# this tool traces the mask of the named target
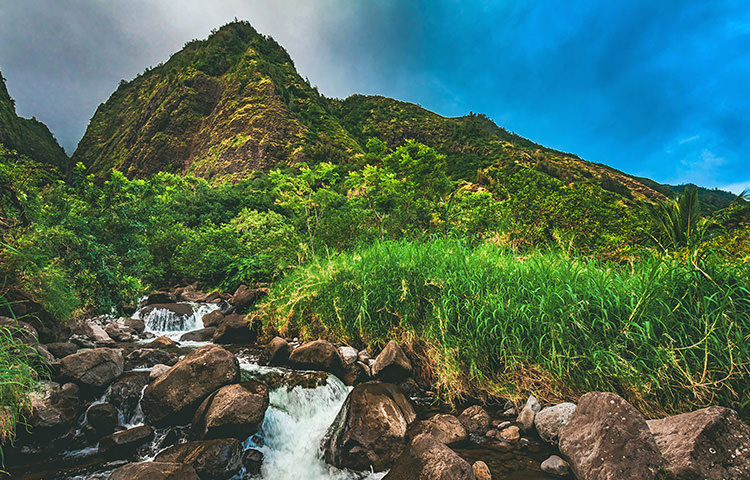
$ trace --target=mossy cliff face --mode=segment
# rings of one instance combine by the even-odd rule
[[[15,110],[15,104],[8,93],[3,76],[0,73],[0,143],[10,150],[14,150],[21,155],[25,155],[34,160],[43,164],[48,164],[58,168],[63,173],[68,173],[70,164],[68,157],[50,132],[46,125],[34,119],[27,119],[19,117]]]

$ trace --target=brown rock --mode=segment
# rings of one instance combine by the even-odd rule
[[[109,395],[109,402],[122,412],[126,422],[131,419],[135,414],[144,388],[148,383],[148,372],[142,371],[131,371],[123,374],[110,386]]]
[[[148,426],[138,426],[103,437],[99,441],[99,452],[108,456],[122,458],[132,455],[136,450],[140,446],[151,440],[154,435],[154,431],[152,427]]]
[[[142,304],[144,306],[158,304],[167,304],[176,302],[176,297],[172,293],[164,291],[155,291],[150,294]]]
[[[149,373],[149,381],[153,381],[160,377],[169,371],[171,367],[163,364],[157,364],[152,367]]]
[[[207,294],[203,292],[198,290],[196,284],[192,284],[180,289],[176,293],[179,299],[183,301],[192,302],[205,302],[208,296]]]
[[[325,462],[341,468],[350,468],[356,470],[368,470],[372,467],[376,472],[389,468],[402,452],[405,447],[407,428],[415,420],[416,416],[412,406],[397,386],[390,383],[368,382],[355,386],[350,393],[329,430],[324,443]]]
[[[136,332],[140,334],[145,330],[145,324],[143,320],[139,318],[128,318],[123,321],[124,325],[132,329]]]
[[[270,292],[268,288],[249,289],[246,285],[241,285],[235,292],[230,302],[236,307],[238,311],[245,311],[255,303],[259,299],[265,296]]]
[[[98,346],[114,346],[115,342],[107,333],[104,329],[92,320],[89,320],[83,323],[83,330],[86,335]]]
[[[448,447],[430,435],[420,435],[413,440],[394,464],[390,471],[382,480],[476,480],[472,466]]]
[[[294,368],[301,369],[326,371],[340,377],[343,376],[343,364],[338,349],[328,342],[324,340],[317,340],[303,345],[293,350],[289,357],[289,362]]]
[[[130,463],[116,469],[109,478],[109,480],[200,480],[193,467],[180,463],[146,462],[139,462],[137,463]]]
[[[240,377],[239,364],[235,356],[226,350],[216,345],[206,345],[195,350],[187,355],[162,376],[158,378],[145,389],[141,405],[144,413],[149,422],[155,425],[165,425],[173,421],[185,421],[191,418],[198,405],[210,394],[225,385],[238,382]]]
[[[186,333],[181,336],[179,340],[182,342],[190,341],[197,342],[206,342],[211,341],[216,331],[216,327],[209,327],[201,329],[195,330]]]
[[[121,350],[106,348],[96,348],[96,349],[80,351],[74,354],[64,357],[60,362],[59,376],[64,379],[76,382],[82,387],[93,388],[103,388],[124,372],[124,362]]]
[[[591,392],[581,397],[577,408],[568,423],[559,429],[559,450],[568,461],[575,476],[580,480],[611,479],[634,479],[647,480],[664,478],[666,464],[660,453],[643,416],[632,406],[615,393]]]
[[[89,407],[86,413],[86,418],[87,422],[96,432],[99,437],[113,433],[115,428],[118,424],[118,411],[114,406],[108,403],[93,404]]]
[[[229,385],[221,388],[206,399],[200,406],[194,415],[191,435],[195,438],[205,439],[228,438],[237,438],[243,440],[256,432],[262,423],[269,404],[269,394],[268,389],[264,384],[254,381],[249,381],[239,384]]]
[[[74,343],[68,342],[57,342],[51,343],[45,345],[48,351],[56,358],[61,359],[68,355],[74,354],[78,351],[78,347]]]
[[[412,374],[412,366],[408,358],[395,341],[390,341],[376,358],[371,370],[372,376],[387,382],[399,383]]]
[[[171,353],[157,349],[138,349],[130,353],[126,358],[126,362],[129,369],[140,367],[152,367],[157,364],[173,365],[177,360],[177,356]]]
[[[750,479],[750,426],[742,422],[735,411],[723,407],[714,406],[696,411],[647,422],[659,448],[667,463],[667,469],[679,479],[696,480]]]
[[[477,435],[483,435],[489,428],[491,424],[491,419],[488,413],[480,405],[475,405],[467,408],[458,416],[458,420],[462,423],[468,432]]]
[[[476,480],[492,480],[491,472],[488,466],[485,462],[481,461],[477,461],[472,465],[472,469]]]
[[[208,328],[209,327],[218,327],[221,322],[224,318],[224,316],[220,310],[215,310],[202,316],[202,320],[204,327]]]
[[[279,336],[275,337],[267,344],[258,361],[258,365],[275,366],[284,365],[287,361],[292,350],[291,345],[284,339]]]
[[[447,414],[437,414],[430,418],[416,423],[410,430],[410,435],[412,438],[422,434],[430,434],[438,440],[447,445],[449,445],[467,440],[468,434],[465,428],[455,416]]]
[[[160,336],[155,339],[144,346],[146,348],[156,349],[169,348],[176,347],[180,344],[176,342],[168,337],[164,336]]]
[[[32,428],[32,433],[35,438],[50,437],[61,433],[73,425],[78,417],[80,406],[78,386],[71,383],[61,386],[53,381],[45,384],[46,389],[36,392],[32,392],[30,396],[31,400],[32,412],[29,423]]]
[[[499,432],[499,436],[504,439],[511,442],[517,442],[520,438],[520,430],[518,426],[513,425],[513,426],[508,427]]]
[[[217,439],[213,440],[188,442],[172,446],[161,452],[155,457],[154,462],[169,462],[180,463],[192,466],[201,480],[222,480],[230,478],[237,474],[242,466],[242,454],[243,450],[241,442],[235,439]]]
[[[213,342],[223,344],[249,344],[254,342],[257,338],[257,329],[254,328],[256,324],[254,319],[248,320],[245,315],[239,314],[232,314],[224,317],[213,335]]]

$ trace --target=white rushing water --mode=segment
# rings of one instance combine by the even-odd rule
[[[285,387],[278,388],[270,392],[270,404],[260,431],[245,442],[245,447],[258,449],[264,454],[261,475],[252,478],[268,480],[380,480],[386,473],[355,472],[337,469],[324,463],[321,442],[328,428],[332,423],[351,389],[347,387],[335,376],[329,374],[326,385],[315,388],[304,388],[297,386],[290,390]],[[242,365],[246,369],[250,369],[248,365]]]
[[[217,304],[191,303],[193,310],[192,315],[184,316],[180,316],[169,310],[163,309],[155,309],[151,311],[145,316],[141,316],[140,309],[134,314],[134,318],[140,318],[144,321],[145,327],[145,331],[152,333],[156,336],[166,336],[176,341],[184,334],[190,331],[204,328],[202,321],[203,316],[220,308]],[[193,344],[202,345],[208,342],[187,342],[187,345]]]

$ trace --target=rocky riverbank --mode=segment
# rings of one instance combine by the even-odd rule
[[[657,420],[648,420],[615,393],[590,392],[574,403],[547,405],[532,396],[523,405],[469,405],[457,412],[433,411],[434,393],[414,379],[412,359],[393,341],[376,354],[320,339],[306,343],[278,337],[258,346],[260,319],[247,312],[268,290],[242,287],[233,295],[207,295],[190,286],[171,292],[156,292],[145,299],[131,317],[90,319],[53,335],[47,334],[42,345],[33,326],[16,321],[51,368],[52,378],[34,398],[28,429],[20,429],[15,445],[5,445],[6,467],[17,478],[199,479],[256,478],[294,478],[307,468],[311,478],[462,479],[514,478],[501,468],[516,452],[531,452],[539,478],[614,479],[750,479],[750,428],[731,410],[717,406]],[[294,465],[287,472],[284,462],[300,462],[277,453],[287,447],[276,445],[268,432],[304,427],[304,417],[310,417],[309,429],[321,432],[306,439],[316,466]],[[298,401],[327,384],[326,414],[313,420],[322,404]],[[292,449],[306,448],[297,442]]]

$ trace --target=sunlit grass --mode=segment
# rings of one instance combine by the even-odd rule
[[[551,399],[569,397],[590,390],[616,391],[647,412],[678,411],[716,403],[740,409],[748,415],[750,390],[750,267],[706,259],[695,265],[668,257],[649,257],[635,264],[613,265],[548,251],[520,255],[488,244],[474,249],[457,240],[437,240],[423,243],[402,241],[379,243],[355,253],[320,259],[298,269],[274,287],[264,308],[272,328],[312,337],[323,336],[344,339],[360,346],[380,346],[392,337],[410,341],[416,357],[423,356],[432,380],[449,401],[482,388],[498,394],[517,396],[536,393]]]

